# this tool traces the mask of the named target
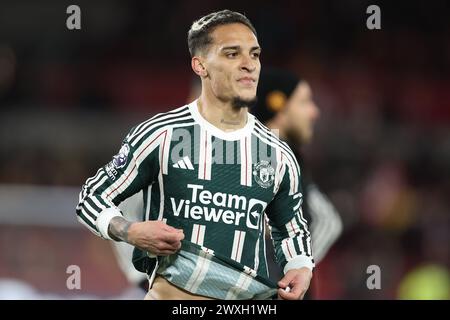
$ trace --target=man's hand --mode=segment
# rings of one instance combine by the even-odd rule
[[[278,291],[278,295],[279,299],[288,300],[296,300],[303,299],[304,296],[309,287],[312,276],[312,271],[308,268],[304,267],[302,268],[289,270],[285,275],[278,283],[279,288]],[[288,291],[284,290],[288,287],[290,288]]]
[[[109,233],[112,238],[116,240],[121,240],[126,242],[143,250],[159,256],[165,256],[170,255],[178,251],[181,247],[181,242],[184,238],[183,230],[174,228],[161,221],[130,222],[121,217],[114,217],[109,224]]]

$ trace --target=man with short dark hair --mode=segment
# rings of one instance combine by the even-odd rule
[[[313,93],[309,83],[295,74],[286,70],[266,67],[261,72],[259,80],[257,96],[258,100],[251,110],[252,114],[270,128],[278,131],[279,136],[289,144],[302,167],[303,213],[309,223],[312,240],[312,245],[316,264],[321,261],[342,232],[342,221],[340,215],[325,194],[321,192],[316,184],[312,181],[310,173],[305,168],[301,153],[302,148],[313,140],[315,124],[319,117],[320,111],[313,98]],[[281,271],[269,260],[269,270],[272,278],[277,278]]]
[[[192,69],[201,78],[202,90],[200,97],[190,104],[168,112],[159,114],[133,128],[125,138],[118,155],[85,183],[81,192],[77,212],[79,220],[93,232],[103,238],[126,242],[140,249],[135,251],[135,266],[149,274],[150,288],[147,299],[266,299],[278,294],[281,299],[301,299],[309,286],[314,265],[309,232],[301,211],[302,197],[299,166],[291,150],[247,111],[255,101],[260,68],[260,48],[255,31],[249,20],[239,13],[226,10],[210,14],[193,23],[188,38]],[[268,279],[264,237],[264,214],[268,216],[279,262],[285,273],[277,285]],[[144,197],[143,222],[131,222],[126,220],[116,205],[142,190]]]

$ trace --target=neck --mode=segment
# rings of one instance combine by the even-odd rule
[[[278,135],[279,138],[285,141],[286,141],[287,137],[287,135],[286,131],[283,126],[278,123],[278,122],[274,120],[270,120],[265,123],[265,124],[269,129],[274,130],[274,133]]]
[[[273,120],[269,120],[266,124],[266,126],[270,129],[276,131],[273,133],[276,133],[280,139],[288,143],[289,146],[293,149],[297,149],[301,147],[301,143],[298,142],[291,136],[288,133],[284,128],[284,126],[280,124]]]
[[[231,132],[245,127],[247,122],[247,118],[248,108],[233,107],[231,101],[225,102],[220,100],[215,97],[211,98],[203,92],[202,93],[198,100],[198,106],[200,114],[209,122],[216,127],[226,132]]]

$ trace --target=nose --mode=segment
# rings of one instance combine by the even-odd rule
[[[242,58],[240,68],[242,70],[251,73],[255,71],[257,67],[257,62],[249,56],[245,55],[242,55]]]
[[[312,102],[313,113],[313,117],[314,119],[318,119],[320,116],[320,112],[321,114],[320,110],[315,102]]]

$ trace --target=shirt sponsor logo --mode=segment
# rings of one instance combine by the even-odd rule
[[[256,199],[248,199],[244,196],[219,192],[213,193],[208,190],[202,190],[205,188],[201,185],[189,184],[186,187],[192,191],[190,200],[186,199],[180,199],[170,198],[173,212],[176,217],[182,217],[188,219],[201,220],[209,222],[222,223],[238,226],[244,223],[249,229],[258,229],[260,225],[260,220],[267,205],[266,202]]]

